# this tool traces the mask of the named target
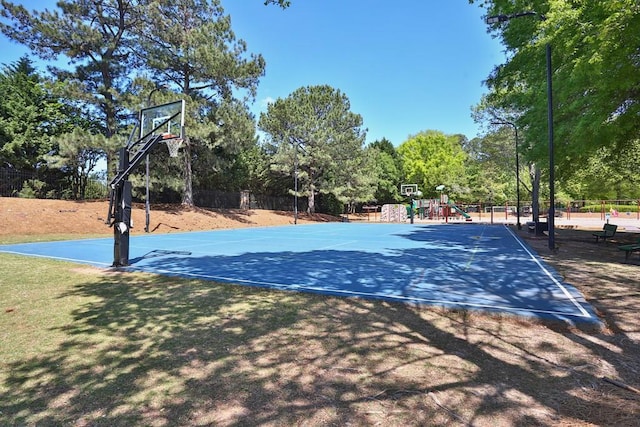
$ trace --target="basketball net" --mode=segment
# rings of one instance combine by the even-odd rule
[[[183,141],[183,139],[179,138],[174,138],[172,139],[166,139],[165,141],[168,148],[169,154],[170,157],[174,158],[178,157],[179,149],[181,148]]]

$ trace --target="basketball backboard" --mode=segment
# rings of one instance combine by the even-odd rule
[[[165,139],[174,138],[178,139],[183,138],[183,134],[185,114],[185,101],[182,100],[174,102],[145,108],[140,111],[140,137],[141,139],[149,135],[164,135]]]
[[[401,184],[401,188],[400,191],[401,195],[412,196],[410,195],[414,194],[418,192],[418,185],[416,184]]]

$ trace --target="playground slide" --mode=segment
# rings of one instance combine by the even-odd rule
[[[453,203],[449,203],[449,206],[456,211],[465,217],[466,221],[470,221],[472,220],[470,215],[469,214],[465,212],[454,204]]]

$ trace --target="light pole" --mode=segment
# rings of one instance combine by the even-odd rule
[[[501,125],[509,125],[513,127],[515,135],[515,148],[516,170],[516,179],[517,185],[516,189],[517,197],[517,205],[516,209],[517,217],[517,227],[519,231],[522,228],[520,218],[521,213],[520,206],[520,187],[519,164],[518,139],[518,130],[516,125],[512,122],[504,120],[505,121],[500,121],[492,122],[492,124]]]
[[[294,225],[297,225],[298,215],[298,144],[296,141],[295,145],[294,162]]]
[[[296,225],[298,220],[298,170],[299,166],[298,155],[298,150],[302,150],[306,154],[307,154],[306,150],[300,146],[299,142],[295,141],[294,144],[294,204],[294,225]]]
[[[549,249],[555,250],[555,229],[554,225],[555,215],[555,187],[554,142],[553,119],[552,79],[551,45],[547,42],[546,47],[546,67],[547,89],[548,113],[548,140],[549,162],[549,181],[550,203],[548,214],[548,232],[549,236],[548,245]],[[533,11],[522,12],[506,15],[503,14],[492,16],[486,18],[486,23],[490,25],[505,22],[511,19],[527,16],[537,16],[542,20],[546,20],[545,16]]]

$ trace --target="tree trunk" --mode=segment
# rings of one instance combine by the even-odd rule
[[[315,193],[314,191],[310,191],[309,193],[308,202],[307,213],[312,214],[316,213],[315,212]]]
[[[312,214],[316,213],[315,212],[315,186],[312,184],[310,184],[309,194],[308,201],[307,213]]]
[[[192,179],[191,157],[191,153],[190,144],[187,137],[186,139],[185,137],[183,150],[184,162],[184,188],[182,200],[182,205],[192,207],[194,206],[193,198]]]

